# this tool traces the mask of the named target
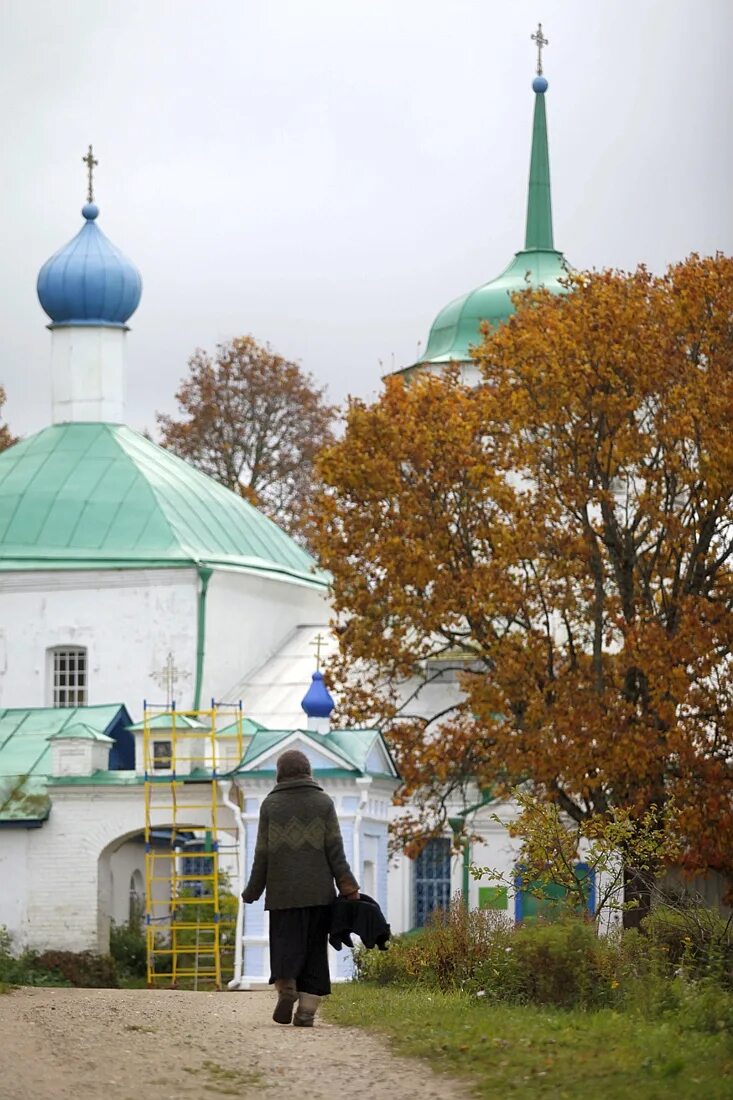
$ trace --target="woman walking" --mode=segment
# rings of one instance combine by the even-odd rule
[[[346,859],[339,825],[333,801],[313,779],[310,764],[305,754],[296,749],[282,753],[277,762],[276,785],[262,803],[254,858],[249,880],[241,896],[246,903],[255,902],[265,890],[265,907],[269,912],[271,983],[275,984],[279,997],[272,1018],[278,1023],[312,1027],[321,997],[331,992],[327,947],[332,903],[335,897],[334,880],[341,896],[358,901],[359,888]]]

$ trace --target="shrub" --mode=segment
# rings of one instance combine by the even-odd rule
[[[675,933],[673,950],[660,931],[671,926],[658,915],[647,935],[632,931],[599,936],[593,923],[571,915],[557,922],[533,921],[514,927],[499,912],[466,911],[458,898],[446,913],[436,914],[426,928],[395,938],[386,953],[356,950],[357,978],[379,984],[418,984],[443,991],[463,990],[496,1002],[530,1003],[568,1008],[625,1007],[650,1017],[684,1009],[700,1031],[727,1028],[733,999],[723,988],[731,975],[721,970],[721,932],[726,926],[716,913],[705,917],[716,930],[714,938],[705,933],[698,954],[694,954],[684,937]],[[686,960],[695,958],[697,971]]]
[[[539,921],[519,927],[514,934],[510,948],[513,958],[514,982],[514,998],[533,1003],[563,1007],[599,1007],[613,1002],[613,991],[621,985],[617,975],[620,958],[618,943],[602,939],[597,934],[594,926],[583,920],[567,918],[551,924]]]
[[[12,938],[5,926],[0,926],[0,984],[7,989],[13,986],[26,985],[69,985],[61,975],[54,971],[45,970],[39,965],[37,953],[32,951],[24,951],[16,955],[12,949]]]
[[[146,939],[139,914],[134,914],[127,923],[120,925],[113,924],[110,931],[110,953],[115,963],[120,977],[145,977],[147,973],[147,958]]]
[[[465,910],[460,898],[455,898],[447,912],[433,912],[427,927],[393,939],[387,953],[356,951],[357,976],[361,979],[386,984],[419,983],[444,990],[469,987],[492,953],[500,951],[505,940],[511,933],[506,917],[493,911]]]
[[[643,929],[650,942],[658,947],[667,959],[668,971],[694,978],[712,976],[733,990],[733,921],[725,919],[718,911],[678,897],[670,904],[655,906],[643,922]]]
[[[110,955],[98,955],[89,951],[77,952],[50,950],[37,955],[35,963],[42,970],[60,975],[73,986],[91,988],[120,987],[114,960]]]

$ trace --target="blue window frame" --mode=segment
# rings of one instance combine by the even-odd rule
[[[543,891],[545,897],[537,897],[534,892],[530,892],[526,889],[521,869],[518,869],[515,878],[515,918],[517,922],[539,916],[549,919],[556,917],[561,911],[560,903],[567,891],[561,886],[550,884]],[[596,902],[596,891],[595,872],[585,863],[575,864],[575,875],[583,884],[587,911],[591,916],[595,914]]]
[[[451,896],[451,843],[449,838],[437,837],[431,838],[414,863],[414,927],[421,927],[426,924],[430,913],[437,909],[448,909]]]
[[[211,881],[205,877],[211,875],[213,871],[213,858],[211,853],[206,854],[204,844],[193,844],[189,842],[186,846],[186,852],[196,854],[187,854],[182,857],[181,864],[181,874],[188,876],[203,876],[198,881],[191,879],[183,884],[196,896],[204,896],[211,893]]]

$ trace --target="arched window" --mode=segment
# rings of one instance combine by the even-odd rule
[[[142,873],[137,869],[132,872],[130,880],[129,893],[129,920],[131,924],[139,921],[144,909],[144,882]]]
[[[50,694],[52,707],[77,707],[86,705],[88,693],[87,660],[87,651],[85,647],[63,646],[49,649]]]

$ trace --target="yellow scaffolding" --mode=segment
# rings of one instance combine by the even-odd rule
[[[223,850],[219,821],[220,797],[219,782],[240,763],[243,753],[243,715],[241,705],[212,704],[211,709],[180,711],[174,706],[156,707],[145,704],[143,726],[145,833],[145,914],[148,985],[209,984],[222,988],[222,932],[236,923],[221,913],[222,875],[220,861]],[[184,843],[191,833],[204,836],[204,848],[194,854],[208,869],[187,870]]]

